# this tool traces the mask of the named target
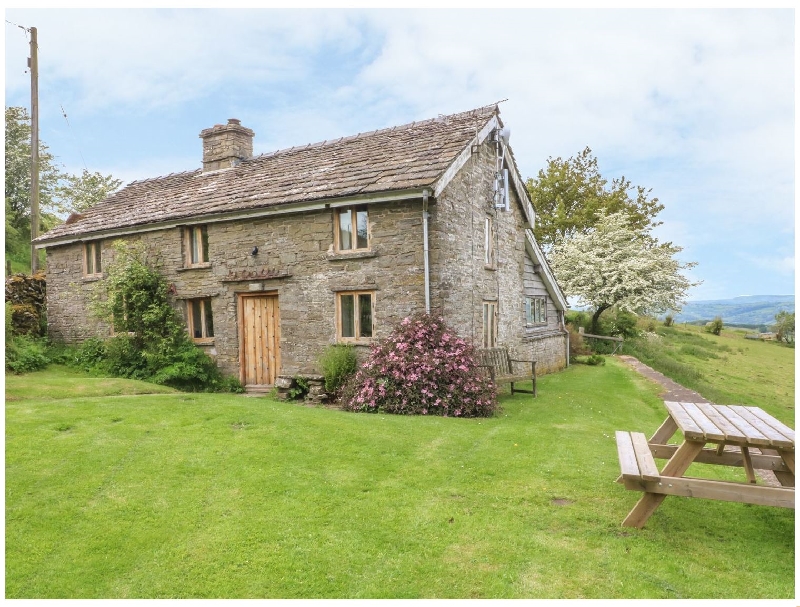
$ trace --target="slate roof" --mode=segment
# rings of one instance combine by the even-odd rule
[[[253,210],[294,203],[431,187],[499,109],[494,104],[466,112],[278,151],[244,160],[236,167],[203,173],[201,169],[133,182],[100,203],[40,236],[36,241],[42,243],[76,236],[214,214]]]

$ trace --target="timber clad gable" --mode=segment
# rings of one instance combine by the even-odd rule
[[[170,281],[194,342],[212,355],[225,373],[234,374],[254,390],[272,385],[278,374],[317,373],[317,359],[327,343],[351,343],[361,348],[388,334],[393,326],[410,314],[429,307],[479,347],[485,342],[506,348],[517,358],[537,358],[539,370],[555,370],[567,364],[564,299],[532,237],[533,210],[509,148],[502,150],[510,177],[508,210],[497,208],[493,190],[500,142],[493,135],[502,125],[496,106],[250,158],[252,132],[233,120],[204,131],[204,169],[135,182],[36,240],[47,252],[48,315],[52,337],[74,342],[110,331],[88,316],[91,284],[85,284],[87,243],[106,243],[117,239],[141,241]],[[532,304],[538,321],[528,323]]]

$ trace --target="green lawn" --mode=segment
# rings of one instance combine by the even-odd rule
[[[698,392],[710,401],[720,404],[737,404],[760,407],[794,428],[795,364],[795,350],[773,342],[766,342],[744,339],[745,330],[724,329],[719,337],[705,332],[701,327],[690,325],[657,328],[658,338],[653,341],[642,340],[626,341],[623,352],[630,354],[680,383]]]
[[[538,399],[525,395],[503,397],[503,414],[491,419],[453,419],[355,414],[243,396],[177,393],[133,381],[87,378],[59,369],[6,379],[6,598],[178,598],[794,598],[794,511],[670,496],[641,531],[619,526],[639,495],[613,482],[619,473],[613,430],[654,431],[666,415],[655,387],[613,359],[603,367],[577,366],[540,379]]]

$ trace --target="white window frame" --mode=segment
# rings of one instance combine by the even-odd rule
[[[547,323],[547,298],[543,296],[526,296],[525,301],[525,320],[526,326],[533,326],[542,325]]]

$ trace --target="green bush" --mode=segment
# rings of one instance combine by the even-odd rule
[[[664,319],[664,326],[669,327],[673,326],[674,322],[674,318],[671,314],[667,314]]]
[[[320,367],[325,380],[325,389],[328,394],[337,394],[348,378],[356,372],[357,368],[357,361],[355,349],[351,344],[334,344],[328,346],[323,352],[319,360]]]
[[[173,305],[172,292],[166,279],[146,257],[145,250],[140,244],[128,245],[117,241],[115,261],[109,265],[107,279],[98,284],[94,297],[95,313],[114,327],[118,334],[102,344],[92,343],[82,352],[83,364],[90,365],[102,357],[96,366],[115,376],[149,381],[188,391],[241,390],[241,384],[235,380],[223,378],[213,359],[195,345],[189,336],[183,319]]]
[[[591,324],[591,315],[584,311],[576,311],[570,310],[565,313],[565,323],[574,327],[576,331],[580,327],[584,328],[586,331]]]
[[[578,364],[584,364],[592,366],[605,365],[605,358],[602,356],[597,354],[593,354],[589,356],[581,356],[577,357],[572,361]]]
[[[435,415],[462,417],[488,417],[497,412],[496,387],[478,371],[474,346],[462,338],[439,317],[419,313],[400,322],[388,336],[372,346],[369,358],[350,379],[342,390],[341,407],[346,410],[379,413]]]
[[[706,332],[716,335],[720,335],[723,328],[723,322],[721,317],[717,316],[705,328]]]
[[[88,372],[94,370],[102,368],[106,355],[106,347],[104,342],[98,338],[90,338],[81,343],[76,349],[74,356],[68,365],[76,367]]]
[[[297,376],[293,378],[295,383],[288,391],[289,400],[293,400],[303,398],[308,394],[310,386],[308,379],[302,376]]]
[[[607,329],[608,333],[602,333],[612,336],[617,336],[629,339],[638,336],[639,332],[637,328],[638,316],[632,313],[620,310],[616,310],[610,314],[607,321]],[[652,318],[650,325],[652,327],[651,331],[655,329],[655,322]]]
[[[47,344],[46,339],[29,337],[24,335],[19,335],[6,340],[5,361],[6,370],[19,374],[40,370],[46,367],[50,362],[47,353]]]

